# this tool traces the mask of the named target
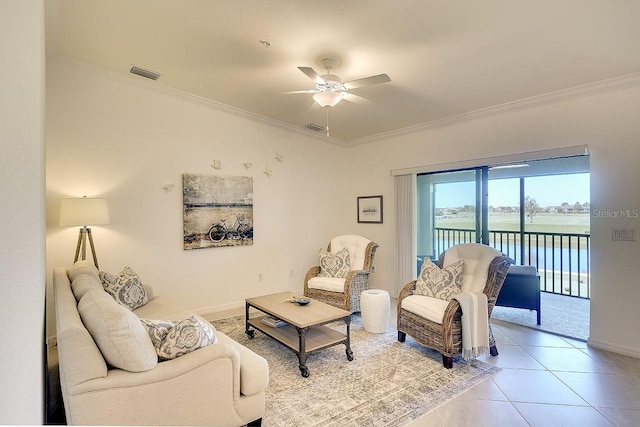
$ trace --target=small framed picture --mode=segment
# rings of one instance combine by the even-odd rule
[[[357,197],[357,223],[383,223],[383,195],[378,195],[376,196],[367,196]]]

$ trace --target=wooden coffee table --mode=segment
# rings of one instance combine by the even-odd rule
[[[299,368],[303,377],[309,377],[309,370],[306,364],[308,353],[340,344],[346,344],[346,356],[349,361],[353,361],[353,353],[350,347],[350,329],[351,315],[349,311],[343,310],[313,299],[306,305],[300,305],[291,302],[291,291],[261,296],[246,299],[246,334],[251,340],[255,335],[253,328],[258,330],[294,351],[297,355],[299,360]],[[280,327],[269,326],[261,321],[266,315],[280,319],[288,324]],[[338,320],[344,320],[346,327],[346,334],[322,325]],[[255,317],[249,318],[250,306],[266,314]]]

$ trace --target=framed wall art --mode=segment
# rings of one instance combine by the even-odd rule
[[[357,223],[383,223],[383,195],[378,195],[376,196],[367,196],[357,197]]]
[[[247,177],[183,174],[183,210],[184,250],[213,247],[253,245],[253,178]]]

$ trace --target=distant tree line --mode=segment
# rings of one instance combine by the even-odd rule
[[[576,214],[583,213],[588,213],[590,210],[590,202],[581,203],[577,202],[572,204],[565,202],[558,206],[553,206],[541,207],[535,198],[526,196],[524,203],[525,214],[532,224],[535,216],[540,213]],[[435,215],[439,217],[454,216],[466,216],[475,212],[475,205],[465,205],[460,207],[435,208]],[[489,212],[498,213],[520,213],[520,206],[489,206]]]

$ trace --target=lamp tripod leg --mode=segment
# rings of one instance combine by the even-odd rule
[[[90,228],[87,228],[87,232],[89,239],[90,247],[91,249],[94,262],[94,266],[95,265],[97,269],[99,269],[96,252],[95,249],[93,240],[91,230]]]
[[[84,232],[84,228],[81,228],[79,231],[76,250],[74,259],[74,263],[78,261],[81,247],[83,243]]]

